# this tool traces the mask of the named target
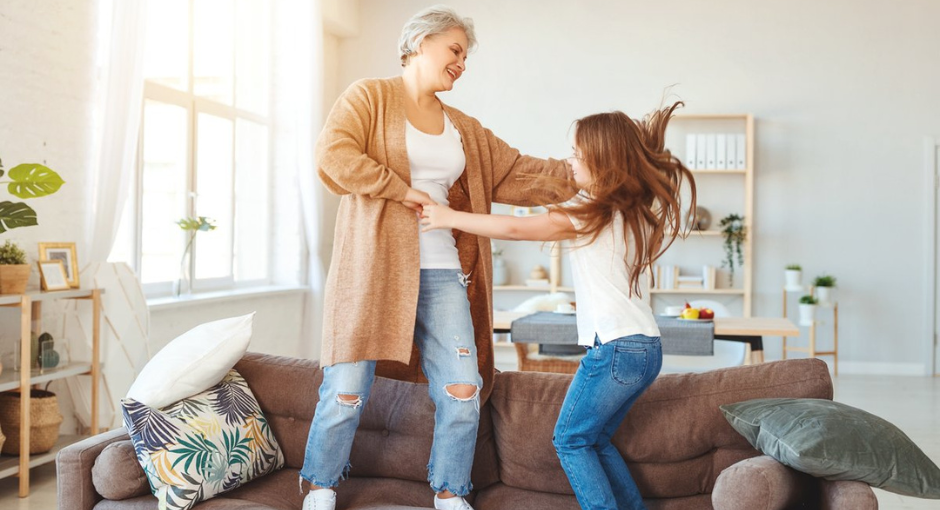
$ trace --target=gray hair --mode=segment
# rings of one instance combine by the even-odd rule
[[[416,54],[423,40],[427,37],[443,33],[453,28],[461,28],[467,36],[469,47],[465,49],[468,53],[477,46],[472,18],[459,16],[454,9],[444,5],[436,5],[417,13],[405,23],[399,41],[399,51],[402,67],[406,65],[412,55]]]

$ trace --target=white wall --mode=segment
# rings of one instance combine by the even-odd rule
[[[839,279],[841,370],[923,373],[924,332],[920,299],[924,294],[922,136],[940,133],[940,68],[938,64],[940,3],[930,0],[895,2],[872,0],[678,1],[455,0],[448,3],[475,20],[480,47],[468,60],[468,72],[443,100],[467,112],[523,152],[561,158],[570,152],[566,136],[571,122],[579,116],[618,108],[636,117],[658,106],[667,88],[687,103],[686,113],[750,112],[756,116],[755,281],[754,315],[779,315],[784,265],[794,262],[803,264],[805,279],[829,271]],[[359,78],[399,75],[396,43],[402,24],[415,12],[434,2],[361,0],[361,35],[340,41],[339,88]],[[767,339],[767,359],[781,358],[779,339]]]

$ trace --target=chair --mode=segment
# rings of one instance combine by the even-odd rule
[[[519,343],[515,343],[518,362],[518,371],[547,372],[551,373],[574,374],[577,370],[582,356],[556,356],[542,355],[532,351],[531,347],[537,347],[537,344]]]
[[[714,354],[710,356],[664,355],[661,373],[671,373],[704,372],[721,368],[744,365],[746,359],[747,349],[747,343],[715,339],[714,344]],[[713,309],[716,317],[726,317],[731,316],[725,305],[717,301],[705,300],[689,301],[690,306],[697,308],[706,307]]]

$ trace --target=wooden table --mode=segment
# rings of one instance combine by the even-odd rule
[[[799,336],[799,330],[788,318],[772,317],[752,317],[748,318],[734,317],[714,318],[716,339],[745,342],[751,345],[751,363],[758,363],[764,361],[762,340],[764,336]],[[508,333],[513,320],[530,314],[521,312],[494,311],[493,318],[493,333]]]

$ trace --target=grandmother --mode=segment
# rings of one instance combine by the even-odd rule
[[[352,84],[334,104],[316,146],[319,176],[330,191],[342,196],[337,217],[332,263],[325,289],[321,362],[324,372],[319,401],[309,433],[301,476],[312,487],[304,501],[304,510],[334,510],[336,498],[335,488],[348,469],[352,441],[376,375],[414,382],[429,381],[429,392],[436,410],[428,479],[435,494],[434,508],[472,510],[463,498],[472,490],[470,476],[479,422],[480,403],[491,393],[494,374],[491,321],[492,307],[492,264],[489,239],[442,229],[421,234],[417,213],[427,204],[447,204],[456,210],[488,214],[493,202],[524,206],[558,202],[568,199],[529,188],[536,174],[570,178],[565,161],[539,159],[522,155],[471,117],[441,102],[436,93],[450,91],[466,70],[467,55],[476,45],[473,23],[447,7],[435,6],[414,15],[405,25],[398,43],[403,75],[385,79],[363,79]]]

